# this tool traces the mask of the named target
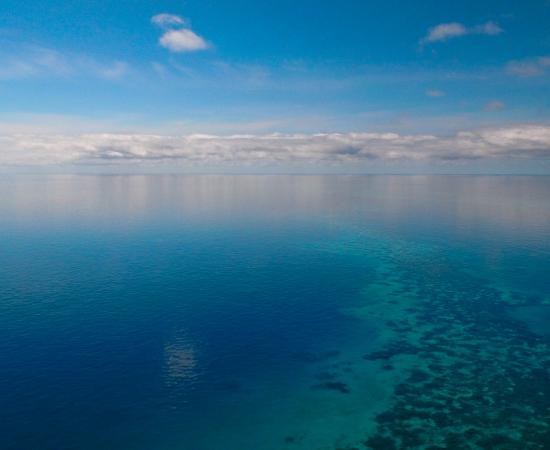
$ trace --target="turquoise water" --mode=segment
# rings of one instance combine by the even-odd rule
[[[356,449],[550,449],[550,177],[302,176],[3,176],[0,183],[0,448],[13,449],[351,450]]]

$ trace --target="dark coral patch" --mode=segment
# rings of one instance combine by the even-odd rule
[[[350,392],[349,388],[348,387],[345,383],[338,381],[328,381],[326,382],[320,383],[313,386],[312,385],[312,389],[335,391],[345,394],[349,394]]]

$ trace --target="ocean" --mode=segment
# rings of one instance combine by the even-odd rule
[[[278,450],[510,449],[550,449],[550,176],[299,176],[265,175],[1,175],[0,182],[0,445],[1,449]]]

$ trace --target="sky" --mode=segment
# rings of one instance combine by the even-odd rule
[[[24,170],[69,171],[205,172],[484,173],[550,173],[550,0],[407,1],[211,0],[39,0],[3,0],[0,4],[0,171]]]

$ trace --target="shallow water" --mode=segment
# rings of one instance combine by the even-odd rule
[[[395,448],[550,449],[550,281],[550,177],[332,176],[6,176],[0,179],[0,447],[10,449],[92,449],[279,450],[390,449]]]

